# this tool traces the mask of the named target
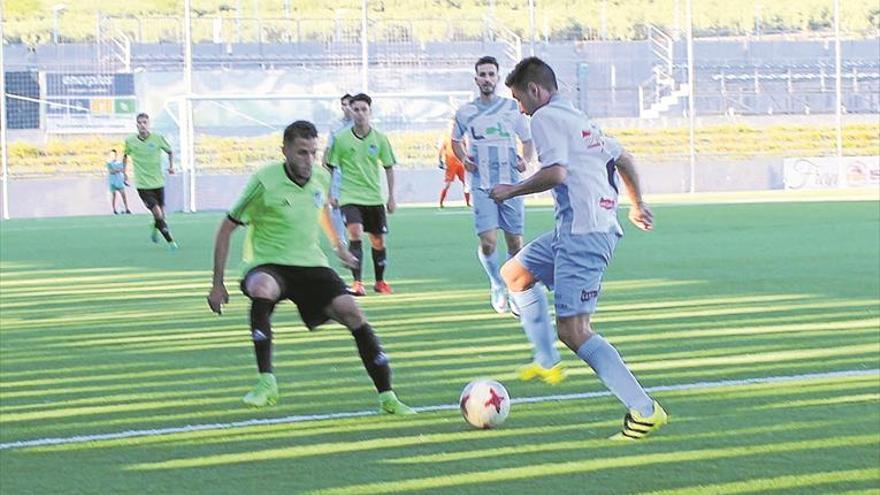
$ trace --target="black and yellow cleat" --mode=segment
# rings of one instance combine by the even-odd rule
[[[631,441],[643,439],[660,428],[668,422],[668,414],[658,402],[653,402],[654,411],[652,415],[647,417],[642,416],[637,410],[632,409],[626,414],[622,430],[609,438],[612,440]]]

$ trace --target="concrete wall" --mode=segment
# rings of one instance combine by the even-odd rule
[[[10,214],[12,218],[48,217],[110,214],[109,194],[105,177],[71,177],[69,178],[13,179],[9,182]],[[760,191],[783,188],[783,158],[769,158],[745,162],[739,161],[702,159],[696,164],[696,191]],[[227,209],[235,200],[248,179],[247,174],[235,175],[201,175],[196,178],[196,206],[199,211],[221,211]],[[400,204],[437,203],[443,179],[443,171],[434,169],[402,169],[396,171],[397,199]],[[676,193],[689,191],[690,171],[686,160],[680,162],[642,163],[639,170],[646,193]],[[166,180],[166,202],[168,211],[183,211],[185,205],[183,176],[179,173]],[[127,192],[134,213],[146,213],[135,189],[128,187]],[[457,183],[450,189],[449,200],[462,200],[461,185]]]

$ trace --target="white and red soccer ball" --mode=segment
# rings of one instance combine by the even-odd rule
[[[466,421],[476,428],[487,429],[495,428],[503,424],[509,413],[510,407],[510,399],[507,390],[499,382],[491,380],[477,380],[470,383],[464,388],[459,401],[461,413]]]

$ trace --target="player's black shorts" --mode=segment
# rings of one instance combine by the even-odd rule
[[[388,230],[385,207],[384,205],[366,206],[362,205],[347,204],[341,206],[340,209],[344,219],[345,225],[356,223],[362,224],[364,231],[373,234],[380,235],[387,234]]]
[[[152,210],[153,207],[158,206],[164,208],[165,203],[164,200],[164,187],[151,189],[137,189],[139,195],[147,209]]]
[[[240,286],[243,293],[247,296],[245,281],[250,274],[257,272],[267,273],[275,279],[281,288],[280,300],[289,299],[296,305],[303,321],[310,330],[326,322],[330,319],[324,310],[337,296],[349,294],[344,283],[334,270],[326,267],[306,267],[271,264],[264,264],[251,269],[241,281]]]

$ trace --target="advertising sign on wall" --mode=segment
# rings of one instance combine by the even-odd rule
[[[47,131],[58,133],[105,133],[130,132],[134,130],[134,120],[137,110],[133,74],[125,74],[49,73],[45,73],[45,114]]]
[[[860,157],[842,157],[839,166],[837,157],[788,158],[784,160],[784,183],[786,189],[825,189],[843,187],[878,187],[880,183],[880,156],[862,156]],[[843,184],[841,184],[841,167],[843,171]]]

